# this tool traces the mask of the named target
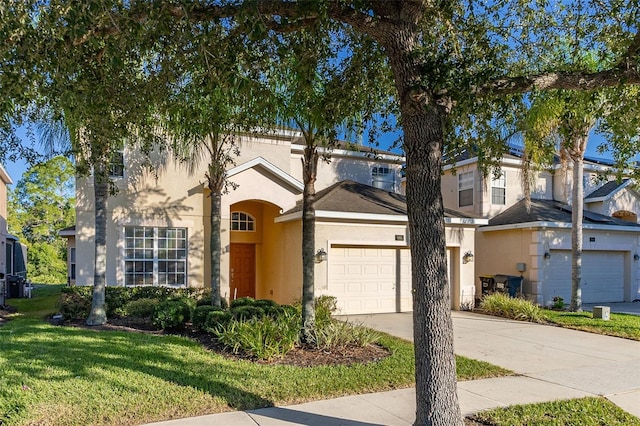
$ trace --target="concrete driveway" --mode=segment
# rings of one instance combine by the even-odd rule
[[[495,386],[485,381],[460,382],[458,394],[461,400],[475,395],[474,387],[482,384],[483,396],[493,400],[517,403],[518,392],[528,392],[531,402],[536,402],[535,394],[542,401],[557,399],[554,394],[563,397],[598,395],[604,396],[634,415],[640,417],[640,342],[549,326],[508,320],[474,313],[453,311],[452,315],[454,328],[454,346],[456,354],[491,363],[514,371],[519,377],[495,379]],[[370,327],[407,340],[412,340],[412,313],[357,315],[346,317],[351,321],[361,322]]]

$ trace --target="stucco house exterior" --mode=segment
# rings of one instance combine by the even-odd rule
[[[442,189],[445,206],[489,219],[489,224],[478,228],[476,235],[476,290],[481,291],[479,276],[499,274],[522,275],[524,279],[523,292],[531,300],[541,305],[550,305],[554,297],[559,296],[568,302],[570,298],[571,280],[571,168],[565,171],[559,163],[548,170],[537,173],[531,192],[531,208],[527,210],[521,183],[521,159],[516,149],[503,157],[501,165],[502,176],[483,176],[478,166],[477,157],[460,160],[454,167],[445,167]],[[637,221],[640,214],[640,196],[632,180],[617,181],[606,161],[586,158],[584,168],[584,195],[582,298],[584,303],[599,303],[632,301],[640,298],[640,226]]]
[[[400,195],[402,158],[398,154],[343,144],[330,152],[330,161],[319,161],[316,185],[316,293],[336,296],[341,314],[411,311],[410,239],[404,197]],[[229,300],[245,296],[271,299],[281,303],[290,303],[301,298],[302,266],[301,254],[302,240],[301,218],[303,141],[297,131],[279,130],[272,133],[239,136],[240,155],[227,171],[227,179],[233,184],[222,198],[222,226],[221,293]],[[153,154],[150,159],[127,149],[122,154],[122,167],[112,168],[121,174],[113,177],[119,192],[107,202],[107,285],[156,285],[206,287],[210,286],[209,236],[210,206],[204,179],[205,167],[191,174],[168,154]],[[488,220],[451,209],[447,211],[446,224],[452,300],[452,309],[472,305],[475,295],[474,265],[464,255],[475,250],[475,229]],[[78,178],[76,184],[76,226],[60,233],[69,239],[70,278],[73,269],[72,285],[92,285],[94,253],[93,238],[94,211],[92,179]]]

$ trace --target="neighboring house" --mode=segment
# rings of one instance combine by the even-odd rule
[[[319,162],[316,186],[316,294],[336,295],[341,313],[395,312],[412,310],[409,240],[405,198],[400,195],[402,157],[392,153],[342,145],[330,152],[331,162]],[[234,165],[226,173],[233,186],[222,198],[222,232],[221,287],[223,297],[231,300],[245,296],[272,299],[282,304],[301,299],[302,267],[301,201],[303,189],[301,160],[304,147],[299,132],[283,130],[276,133],[257,136],[243,136],[239,144],[241,152]],[[133,152],[125,151],[115,177],[118,193],[107,201],[107,285],[155,285],[210,287],[209,232],[209,206],[208,191],[203,184],[205,168],[190,176],[181,165],[164,154],[147,159]],[[475,228],[488,220],[447,210],[446,225],[453,308],[469,306],[475,298],[473,263],[465,263],[475,246]],[[94,217],[92,184],[90,179],[77,178],[76,227],[60,233],[70,238],[69,259],[75,259],[75,266],[69,265],[69,279],[79,285],[92,285],[94,258],[93,231]]]
[[[26,278],[26,247],[18,242],[18,238],[8,233],[7,218],[7,199],[8,185],[12,184],[13,182],[3,166],[0,163],[0,306],[4,304],[4,297],[8,288],[7,283],[12,276],[18,276],[22,278]]]
[[[523,291],[527,297],[541,305],[549,305],[557,295],[569,303],[571,284],[571,199],[572,184],[571,168],[565,171],[559,163],[550,170],[536,173],[531,193],[531,210],[527,212],[521,182],[521,159],[515,149],[503,157],[500,176],[483,176],[478,166],[477,158],[464,159],[456,164],[455,174],[451,166],[445,168],[442,189],[445,206],[490,219],[489,224],[477,229],[475,262],[477,276],[499,274],[520,275],[524,277]],[[583,226],[582,298],[584,303],[601,303],[630,301],[640,298],[640,226],[637,219],[640,214],[640,197],[631,180],[616,181],[610,165],[605,161],[586,158],[584,168],[584,190],[585,212]],[[480,290],[481,283],[477,277],[476,287]]]

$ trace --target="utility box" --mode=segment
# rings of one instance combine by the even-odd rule
[[[594,306],[593,309],[593,318],[596,319],[600,319],[608,321],[610,318],[610,307],[606,306]]]

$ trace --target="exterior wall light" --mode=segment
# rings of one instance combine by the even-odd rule
[[[315,263],[320,263],[324,261],[327,261],[328,256],[326,251],[322,248],[316,252],[316,253],[314,257],[315,259]]]
[[[462,257],[462,260],[464,264],[469,263],[474,261],[474,256],[472,252],[471,251],[466,251]]]
[[[550,259],[551,255],[550,256],[550,252],[546,251],[544,254],[544,259]]]
[[[634,261],[636,261],[640,260],[640,255],[637,253],[633,255],[635,256],[633,257]]]

